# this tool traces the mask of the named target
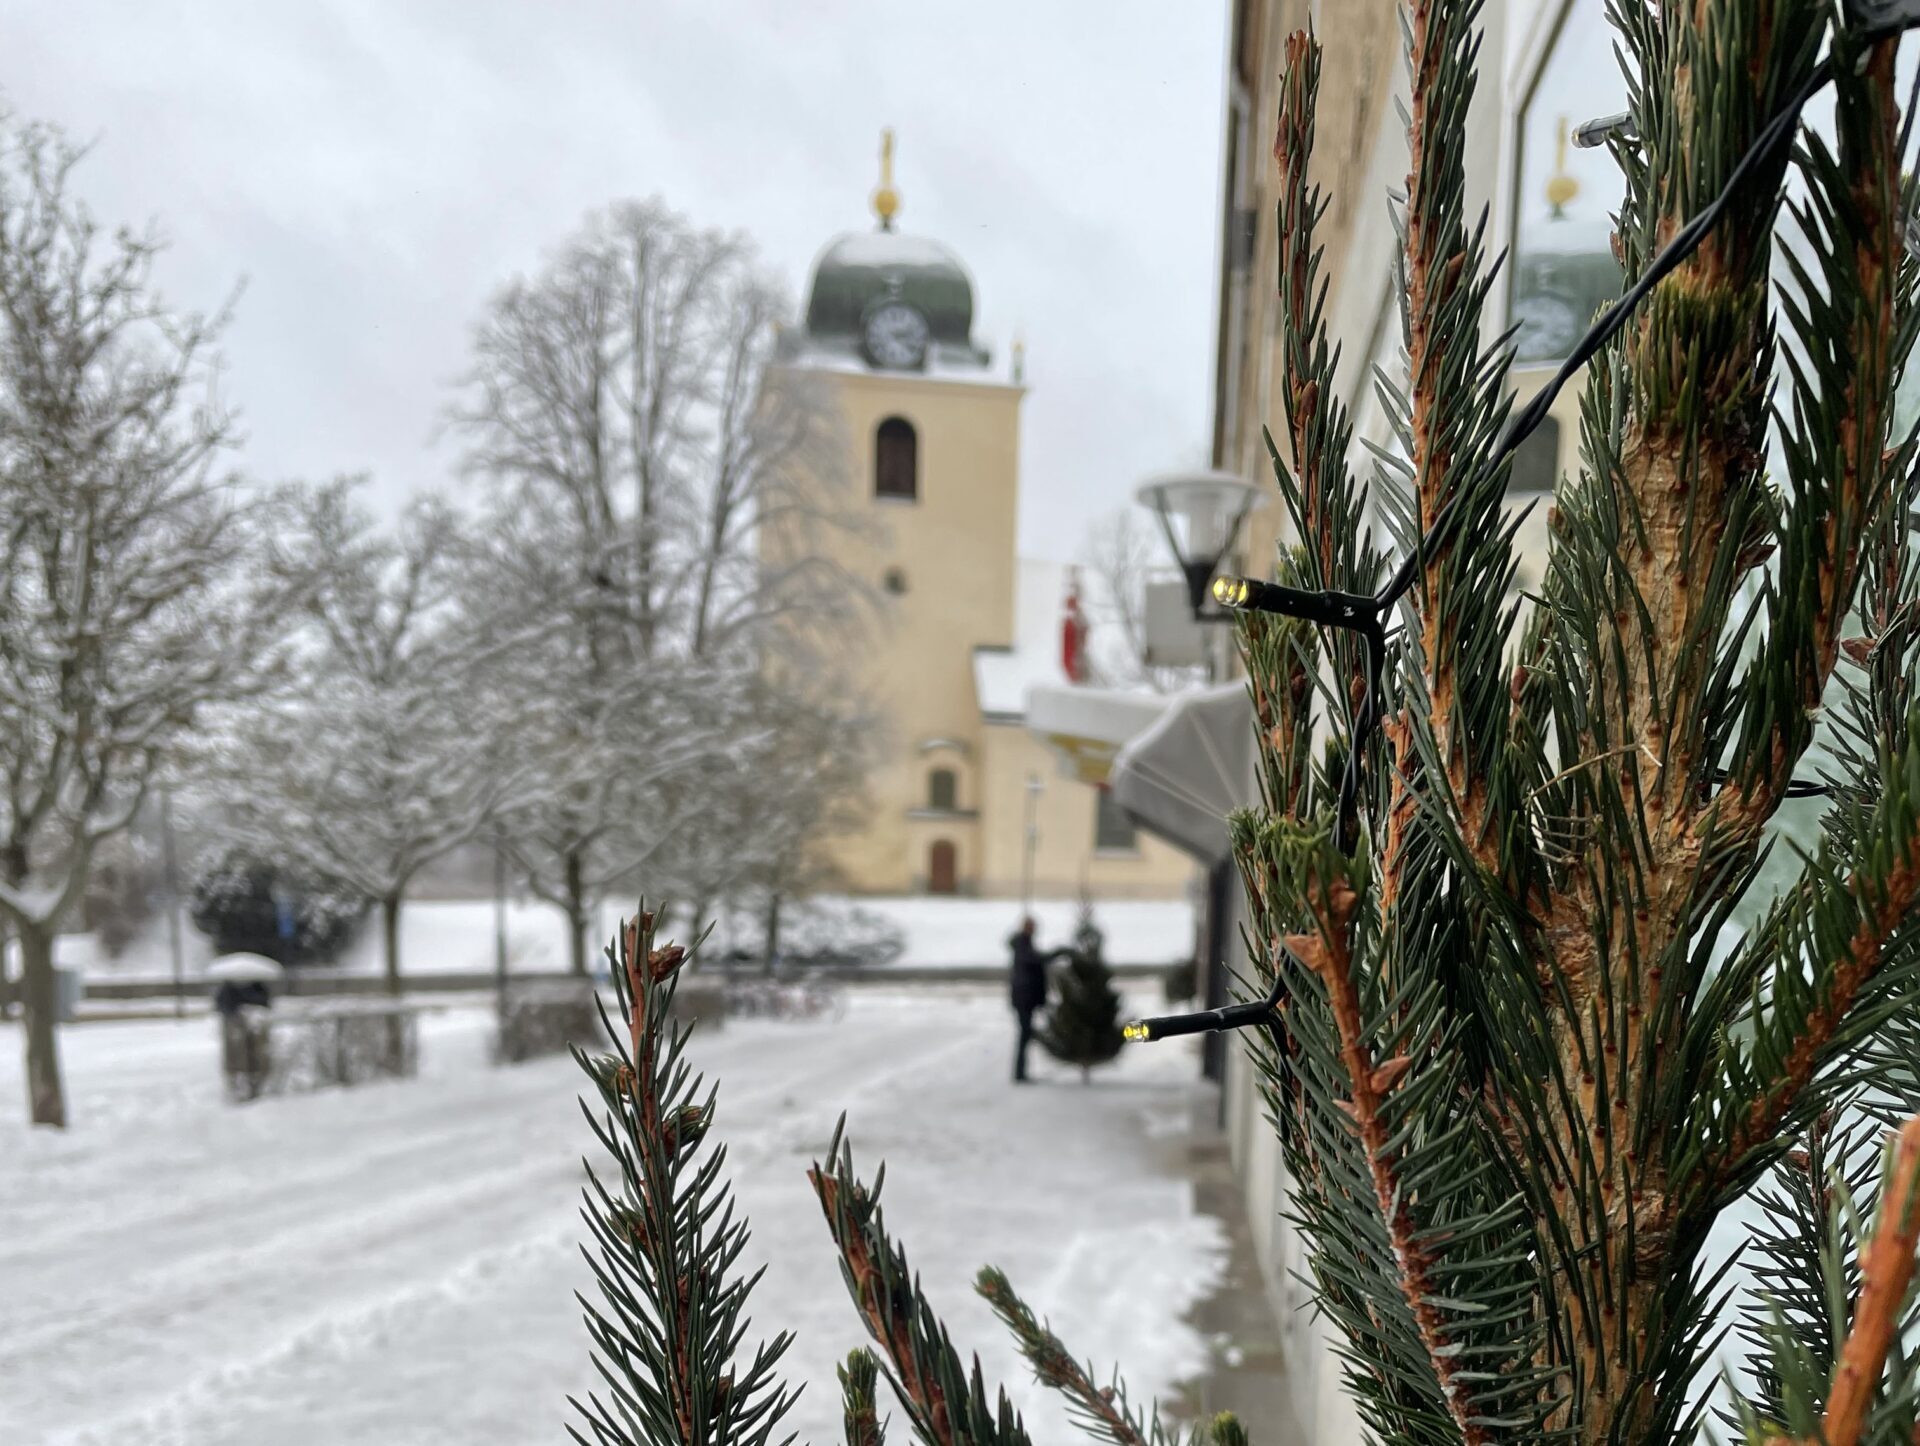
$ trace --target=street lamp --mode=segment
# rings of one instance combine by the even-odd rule
[[[1039,799],[1045,785],[1037,774],[1029,774],[1025,781],[1025,807],[1024,852],[1022,878],[1022,913],[1030,910],[1032,902],[1034,865],[1039,833],[1037,814]]]
[[[1266,502],[1262,489],[1229,472],[1206,471],[1162,474],[1149,479],[1138,487],[1135,499],[1153,511],[1184,576],[1193,617],[1197,622],[1233,621],[1230,611],[1207,611],[1204,606],[1214,573],[1235,544],[1244,519]]]

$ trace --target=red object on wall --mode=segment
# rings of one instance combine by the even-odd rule
[[[1080,606],[1078,569],[1070,569],[1062,623],[1061,646],[1062,668],[1069,683],[1079,683],[1085,680],[1086,668],[1086,644],[1089,627]]]

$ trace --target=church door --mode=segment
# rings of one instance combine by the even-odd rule
[[[933,894],[954,894],[957,889],[957,866],[955,846],[949,841],[939,840],[932,844],[929,858],[928,891]]]

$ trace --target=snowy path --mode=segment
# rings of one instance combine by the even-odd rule
[[[409,1083],[228,1106],[219,1097],[209,1022],[90,1025],[64,1035],[76,1128],[62,1137],[23,1130],[16,1030],[0,1029],[0,1206],[0,1442],[13,1443],[289,1443],[520,1443],[563,1439],[564,1395],[592,1384],[572,1290],[585,1283],[575,1211],[588,1133],[573,1104],[577,1073],[564,1058],[499,1071],[484,1064],[486,1015],[469,1009],[430,1018],[423,1028],[423,1078]],[[697,1057],[723,1079],[721,1127],[759,1255],[774,1266],[755,1298],[757,1321],[799,1330],[792,1374],[811,1383],[794,1426],[817,1443],[836,1439],[831,1366],[859,1336],[803,1172],[844,1108],[862,1161],[889,1160],[888,1212],[960,1342],[1009,1384],[1045,1442],[1063,1436],[968,1283],[979,1263],[1001,1263],[1079,1352],[1123,1360],[1140,1391],[1163,1390],[1202,1363],[1202,1342],[1177,1319],[1214,1277],[1221,1242],[1214,1222],[1195,1216],[1180,1168],[1194,1061],[1185,1050],[1140,1051],[1087,1089],[1064,1077],[1018,1092],[1004,1082],[1009,1018],[990,994],[930,990],[856,998],[841,1024],[739,1023],[697,1044]]]

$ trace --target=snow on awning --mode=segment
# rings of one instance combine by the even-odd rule
[[[1230,847],[1225,821],[1227,814],[1254,801],[1254,721],[1245,683],[1235,682],[1179,695],[1151,726],[1127,743],[1112,765],[1108,781],[1112,797],[1139,825],[1209,866],[1226,858]]]
[[[1095,786],[1106,784],[1112,764],[1124,746],[1153,725],[1171,702],[1166,695],[1078,687],[1036,686],[1027,691],[1026,720],[1029,730],[1058,755],[1061,774]]]

